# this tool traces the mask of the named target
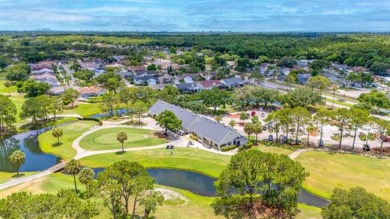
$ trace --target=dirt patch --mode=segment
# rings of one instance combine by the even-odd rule
[[[165,139],[168,137],[162,132],[154,132],[153,135],[158,138]]]
[[[239,119],[240,117],[241,116],[237,113],[235,114],[229,114],[225,117],[229,118],[234,119]]]
[[[190,201],[187,198],[179,193],[169,189],[163,188],[157,188],[154,190],[161,192],[164,197],[165,200],[179,200],[177,199],[184,201],[184,203],[180,205],[182,205],[186,204]]]
[[[5,198],[10,195],[14,193],[25,191],[30,192],[34,194],[42,193],[43,192],[40,185],[42,185],[45,180],[48,178],[44,177],[41,177],[43,178],[36,179],[32,181],[21,184],[7,189],[3,190],[0,191],[0,198]]]

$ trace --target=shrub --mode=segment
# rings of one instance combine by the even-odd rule
[[[197,142],[198,138],[195,134],[191,134],[190,137],[190,139],[195,140],[196,140]]]
[[[221,150],[224,152],[233,150],[237,147],[235,145],[231,145],[231,146],[222,147]]]

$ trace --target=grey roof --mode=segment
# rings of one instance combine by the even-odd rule
[[[149,110],[149,114],[153,115],[157,115],[165,110],[169,110],[175,113],[175,114],[182,122],[182,128],[190,132],[196,133],[198,137],[205,138],[215,143],[220,145],[225,143],[230,142],[237,138],[245,138],[234,129],[209,119],[203,116],[194,113],[190,111],[174,105],[168,103],[161,100],[158,100]]]
[[[193,89],[198,89],[200,88],[197,84],[193,83],[184,83],[180,84],[175,84],[175,85],[180,91],[185,92],[191,92],[195,90]]]
[[[197,134],[198,137],[204,137],[207,139],[211,140],[215,143],[219,144],[223,144],[232,140],[233,139],[242,137],[242,135],[240,134],[235,130],[229,126],[226,126],[217,122],[201,116],[200,115],[198,119],[191,128],[192,129],[191,131]]]
[[[134,79],[134,81],[148,81],[150,79],[158,80],[157,79],[155,76],[135,76]]]
[[[191,129],[190,128],[199,116],[187,110],[181,108],[177,106],[173,105],[161,100],[158,100],[149,110],[149,114],[153,115],[157,115],[166,110],[169,110],[175,113],[176,116],[181,120],[182,120],[182,127],[187,130]]]
[[[149,76],[155,76],[156,74],[156,72],[152,71],[145,71],[141,70],[137,70],[134,72],[134,76],[140,76],[144,75]]]
[[[228,79],[223,79],[223,84],[224,82],[227,86],[231,86],[235,84],[245,84],[245,82],[240,78],[226,78]]]
[[[133,73],[132,72],[122,71],[116,74],[120,75],[118,76],[125,77],[132,77],[133,75]]]
[[[311,78],[311,74],[297,74],[297,79],[299,83],[304,84]]]

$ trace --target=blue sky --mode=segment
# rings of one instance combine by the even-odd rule
[[[0,0],[0,30],[32,30],[46,28],[54,30],[76,30],[115,31],[227,31],[244,32],[297,31],[390,31],[390,0],[277,0],[152,0]]]

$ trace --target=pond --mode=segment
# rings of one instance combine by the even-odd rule
[[[4,171],[11,172],[16,171],[16,168],[10,164],[9,160],[9,156],[16,150],[20,150],[24,152],[26,158],[24,164],[20,168],[20,172],[38,171],[42,171],[51,167],[57,164],[61,160],[55,156],[50,154],[46,154],[40,149],[38,139],[37,139],[40,134],[48,130],[52,129],[52,126],[47,128],[39,129],[40,130],[28,131],[23,133],[17,134],[0,142],[0,171]]]
[[[0,141],[0,171],[12,172],[16,171],[16,167],[10,164],[9,157],[14,151],[19,150],[23,151],[25,154],[25,160],[24,164],[20,168],[20,172],[42,171],[54,166],[60,162],[60,158],[54,155],[43,153],[39,146],[38,136],[44,132],[52,129],[54,127],[48,127],[37,130],[33,130],[17,134],[4,140]],[[115,111],[118,114],[124,114],[128,112],[128,109],[119,109]],[[94,118],[101,118],[107,115],[105,114],[97,114],[90,117]],[[59,125],[60,127],[73,122],[69,122]]]
[[[210,177],[203,174],[198,173],[190,171],[174,169],[154,168],[147,169],[150,176],[154,178],[157,184],[168,186],[181,189],[187,190],[199,195],[204,196],[212,197],[216,195],[216,190],[214,184],[215,178]],[[314,195],[310,193],[303,189],[302,188],[298,198],[298,202],[319,207],[325,206],[329,204],[329,201],[320,197]],[[104,170],[103,168],[96,168],[94,170],[96,174]]]
[[[99,119],[109,116],[110,114],[123,115],[128,113],[128,109],[116,109],[118,110],[114,110],[114,112],[101,113],[97,114],[91,116],[91,118],[95,118]]]

